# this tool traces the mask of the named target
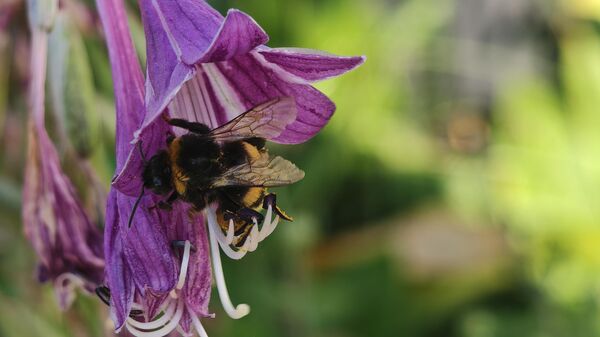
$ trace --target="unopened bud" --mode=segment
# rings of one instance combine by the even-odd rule
[[[58,14],[54,29],[50,35],[49,64],[49,75],[48,80],[52,98],[53,108],[57,118],[58,126],[68,142],[72,144],[80,157],[86,157],[90,154],[93,141],[97,141],[100,121],[95,107],[94,90],[92,73],[83,41],[75,25],[70,22],[68,15]]]
[[[58,10],[58,0],[27,0],[28,15],[30,26],[32,30],[40,30],[48,32],[52,29]]]

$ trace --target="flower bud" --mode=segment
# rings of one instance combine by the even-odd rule
[[[48,32],[52,29],[58,9],[58,0],[27,0],[28,15],[30,26],[32,30],[40,30]]]

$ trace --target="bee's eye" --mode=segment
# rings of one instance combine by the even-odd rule
[[[152,181],[154,186],[157,187],[161,187],[162,185],[162,180],[158,177],[153,177],[153,180]]]

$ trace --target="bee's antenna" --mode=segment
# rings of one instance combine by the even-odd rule
[[[141,191],[141,192],[135,202],[131,213],[128,222],[128,228],[130,228],[133,220],[133,218],[141,200],[144,195],[145,189],[143,185]]]

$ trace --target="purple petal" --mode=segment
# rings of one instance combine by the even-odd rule
[[[195,314],[194,313],[190,313],[189,310],[184,310],[182,317],[179,323],[179,325],[183,331],[182,337],[183,336],[194,336],[192,326],[192,322],[191,315]]]
[[[196,250],[191,252],[185,285],[182,292],[187,304],[187,308],[193,311],[195,315],[208,316],[208,304],[210,300],[211,286],[211,274],[210,259],[208,241],[208,235],[203,216],[197,212],[193,212],[190,205],[182,202],[175,202],[170,216],[174,219],[168,230],[171,240],[189,240]]]
[[[158,294],[168,292],[174,287],[177,275],[175,263],[165,229],[164,221],[160,217],[156,208],[150,211],[149,209],[155,206],[158,201],[149,195],[143,197],[133,219],[131,228],[127,228],[129,217],[137,197],[131,197],[117,193],[117,204],[119,208],[119,213],[124,255],[132,272],[134,282],[138,290],[144,295],[147,288]]]
[[[183,85],[169,106],[169,113],[171,117],[200,122],[214,128],[236,117],[241,113],[262,103],[278,97],[289,96],[294,97],[298,112],[296,120],[288,126],[281,135],[272,140],[281,143],[300,143],[309,139],[319,131],[328,121],[335,110],[335,105],[329,98],[308,84],[301,84],[287,81],[290,75],[278,68],[264,66],[264,59],[255,52],[235,57],[227,61],[198,66],[195,76]]]
[[[174,20],[172,11],[179,13],[182,26],[187,27],[192,26],[184,12],[178,7],[178,1],[161,1],[162,7],[157,9],[150,0],[140,1],[140,5],[147,46],[147,77],[146,81],[147,105],[147,113],[144,120],[144,127],[148,126],[161,113],[183,83],[194,75],[194,68],[182,62],[181,57],[181,49],[174,38],[173,33],[164,21],[165,15],[169,14],[170,20]],[[162,8],[172,9],[164,14]],[[196,1],[193,3],[202,4],[204,1]],[[206,41],[205,48],[210,44]]]
[[[181,118],[186,120],[199,122],[214,128],[227,122],[243,112],[245,108],[242,104],[236,101],[237,97],[236,94],[226,81],[219,82],[213,77],[218,71],[214,65],[203,65],[198,67],[195,76],[182,85],[178,93],[169,106],[169,115],[173,118]],[[217,92],[213,83],[219,86],[220,91]],[[227,96],[218,96],[218,94],[223,94]],[[175,128],[175,132],[181,131]]]
[[[143,295],[136,292],[136,302],[142,304],[144,309],[144,314],[147,321],[151,320],[158,315],[162,306],[169,297],[169,293],[157,294],[150,289]]]
[[[131,142],[135,131],[139,127],[144,116],[144,95],[143,76],[132,41],[127,23],[127,17],[122,0],[98,0],[97,5],[107,41],[112,71],[116,104],[116,110],[117,130],[116,134],[117,172],[123,167],[132,148]]]
[[[207,63],[227,60],[235,56],[245,54],[260,45],[268,42],[269,38],[262,28],[248,15],[238,10],[230,9],[224,22],[210,47],[201,58],[194,60],[193,63]]]
[[[359,66],[365,61],[366,57],[346,57],[334,55],[319,51],[307,49],[285,48],[277,48],[273,49],[267,49],[259,51],[266,61],[277,65],[287,72],[301,79],[311,82],[318,81],[341,75]]]
[[[297,49],[270,49],[262,45],[268,40],[268,36],[251,17],[237,10],[230,10],[225,20],[204,1],[180,0],[141,0],[140,4],[147,42],[148,57],[146,91],[147,112],[142,126],[140,139],[145,140],[143,136],[148,128],[168,106],[170,116],[199,121],[215,128],[251,108],[268,100],[286,95],[294,96],[299,110],[298,119],[274,140],[283,143],[298,143],[308,140],[325,125],[335,110],[335,105],[323,94],[306,83],[339,75],[356,67],[364,62],[364,57],[340,57],[316,51]],[[129,172],[125,178],[118,177],[115,186],[131,196],[139,186],[139,181],[133,190],[126,190],[126,183],[133,185],[135,174]]]
[[[168,39],[167,43],[155,47],[167,49],[169,45],[176,54],[177,59],[189,65],[196,63],[205,53],[211,44],[223,21],[223,17],[203,0],[141,0],[140,5],[142,12],[145,16],[143,20],[146,34],[150,31],[164,31]],[[155,49],[148,48],[148,57]]]
[[[143,129],[153,122],[175,96],[185,82],[194,77],[196,69],[192,65],[201,62],[211,62],[224,60],[247,53],[254,48],[268,41],[268,37],[250,16],[237,10],[230,10],[224,21],[220,16],[216,19],[215,11],[203,1],[180,1],[158,1],[155,7],[151,1],[141,1],[142,17],[146,34],[148,59],[147,69],[148,73],[146,85],[147,93],[147,114],[144,120]]]
[[[119,192],[112,188],[109,194],[107,203],[105,233],[104,248],[107,261],[107,267],[105,272],[107,285],[111,292],[111,317],[115,325],[117,331],[121,329],[130,312],[134,294],[134,284],[130,269],[124,259],[122,242],[120,234],[119,213],[117,206],[117,196]]]
[[[304,84],[291,83],[285,80],[287,75],[273,68],[264,66],[254,52],[245,55],[236,57],[228,61],[217,63],[218,75],[213,75],[210,80],[224,78],[228,86],[220,84],[219,88],[227,88],[227,94],[223,95],[227,100],[221,100],[220,104],[224,104],[228,100],[241,102],[243,108],[238,110],[238,114],[259,104],[278,97],[290,96],[295,98],[298,112],[296,121],[289,125],[283,133],[273,141],[281,143],[300,143],[309,139],[322,129],[335,110],[335,105],[329,98],[311,86]]]
[[[25,176],[23,199],[23,218],[25,234],[32,244],[40,261],[40,279],[53,280],[64,274],[73,274],[84,282],[98,283],[102,281],[102,271],[104,267],[104,261],[102,257],[101,234],[97,227],[92,224],[78,200],[75,190],[70,181],[61,170],[57,153],[46,132],[41,126],[30,123],[28,157]]]

